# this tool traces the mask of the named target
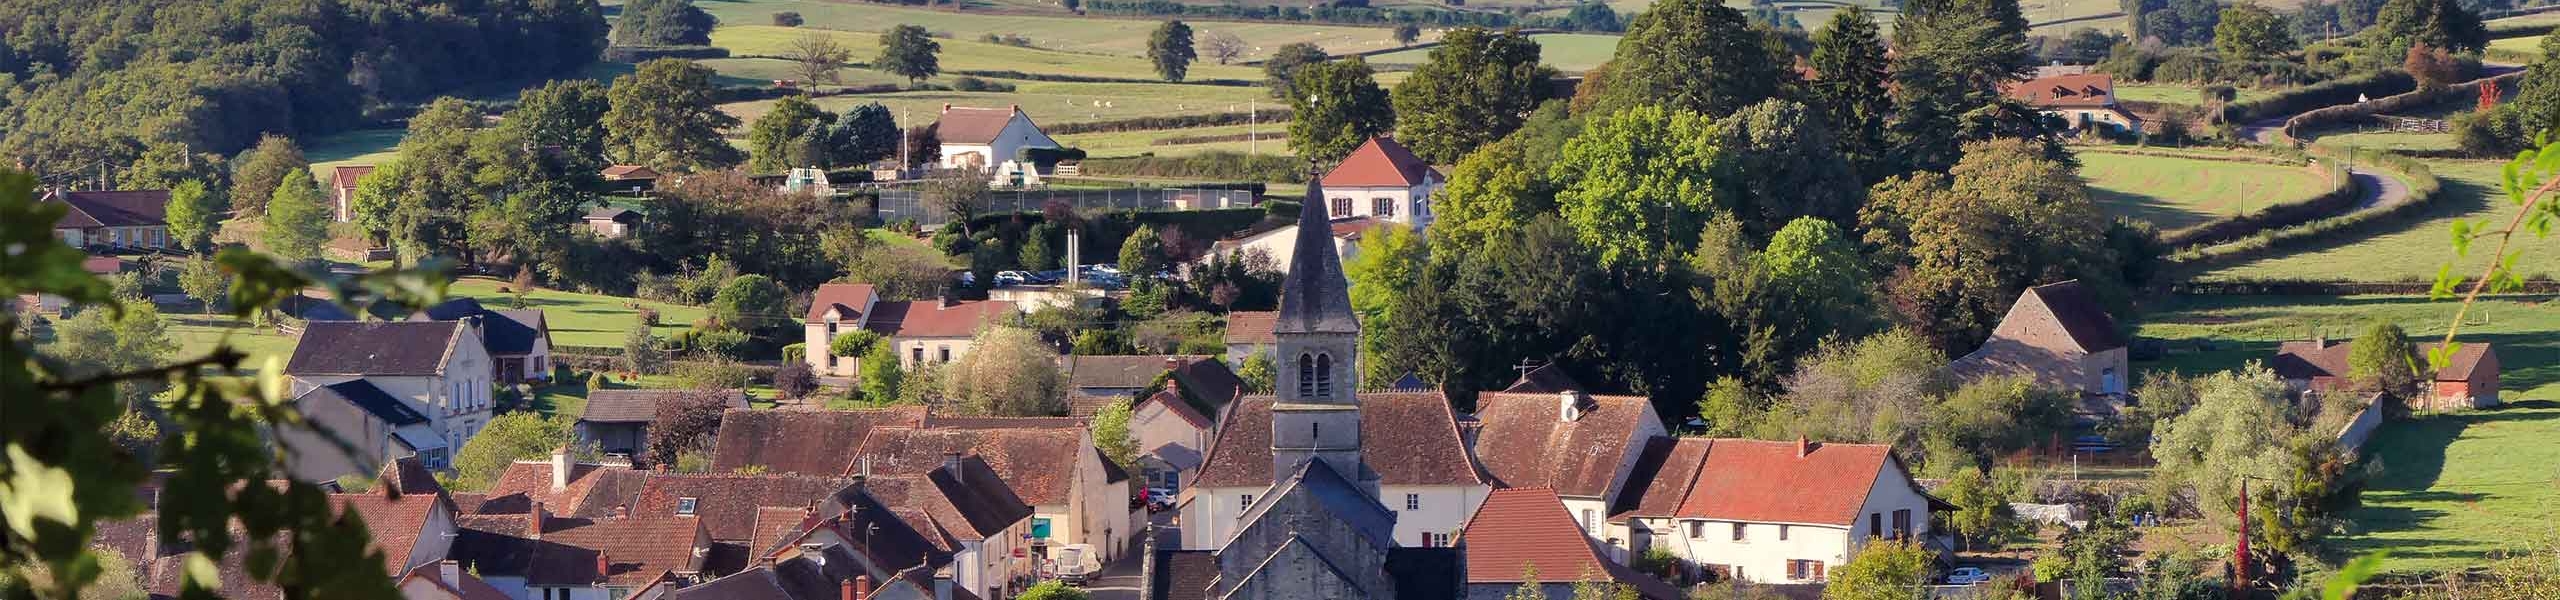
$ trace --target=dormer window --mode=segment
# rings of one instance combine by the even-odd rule
[[[682,516],[689,516],[695,514],[698,506],[698,498],[692,497],[680,497],[676,509],[676,514]]]

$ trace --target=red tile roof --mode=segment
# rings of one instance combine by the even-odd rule
[[[1224,338],[1226,345],[1269,345],[1276,344],[1276,338],[1273,334],[1273,329],[1278,313],[1274,311],[1234,311],[1227,314]]]
[[[1186,401],[1182,400],[1179,394],[1173,390],[1164,390],[1143,399],[1131,410],[1134,413],[1150,404],[1163,406],[1166,411],[1196,428],[1208,429],[1214,424],[1209,418],[1201,414]]]
[[[1586,395],[1582,414],[1572,422],[1561,419],[1559,394],[1523,394],[1491,393],[1479,395],[1477,417],[1482,426],[1475,445],[1476,457],[1499,487],[1550,487],[1563,496],[1596,498],[1609,495],[1623,457],[1642,449],[1645,420],[1650,419],[1648,399],[1636,396]]]
[[[1638,573],[1607,558],[1572,517],[1553,491],[1542,487],[1499,489],[1490,492],[1458,539],[1465,547],[1466,580],[1470,585],[1513,584],[1529,580],[1531,571],[1542,582],[1611,581],[1628,585],[1650,600],[1678,600],[1684,596],[1666,583]]]
[[[879,302],[874,305],[873,314],[865,320],[865,328],[886,335],[902,337],[971,338],[982,326],[998,323],[1017,314],[1016,303],[1009,301],[985,300],[981,301],[929,301]]]
[[[552,488],[552,463],[547,460],[529,460],[510,463],[486,492],[485,500],[475,507],[468,507],[467,511],[484,514],[528,514],[535,502],[543,503],[553,514],[574,514],[585,505],[600,481],[607,479],[607,471],[631,471],[627,466],[586,463],[572,463],[568,485],[558,490]]]
[[[374,172],[376,167],[372,165],[350,165],[333,167],[331,175],[333,187],[340,191],[351,192],[357,187],[361,178]]]
[[[1089,425],[1089,419],[1080,417],[949,417],[929,414],[923,425],[926,429],[1070,429],[1083,430]]]
[[[862,309],[877,297],[875,286],[867,283],[829,283],[823,285],[814,292],[812,302],[805,321],[809,323],[823,323],[827,312],[831,309],[841,311],[840,322],[847,324],[858,323],[862,317]]]
[[[1089,454],[1082,429],[1054,428],[952,429],[875,428],[861,446],[857,455],[869,459],[872,472],[881,475],[920,475],[943,467],[946,452],[980,457],[1022,501],[1035,506],[1068,504],[1079,459]],[[858,461],[849,472],[858,472],[861,467]]]
[[[413,569],[402,578],[402,583],[411,578],[429,582],[459,600],[512,600],[505,593],[468,572],[457,572],[452,580],[448,580],[443,576],[441,563],[428,563]]]
[[[659,177],[658,173],[648,167],[639,165],[613,165],[602,170],[601,174],[603,178],[610,181],[631,180],[653,180]]]
[[[442,500],[440,496],[429,494],[408,494],[393,498],[386,493],[369,492],[345,494],[330,494],[330,500],[344,512],[352,512],[361,516],[371,535],[369,549],[384,552],[386,574],[396,576],[405,571],[410,555],[432,514]]]
[[[935,132],[940,141],[947,144],[987,144],[994,140],[1019,111],[1019,107],[990,108],[956,107],[946,104],[940,113]],[[1000,157],[1001,161],[1012,157]]]
[[[2096,108],[2112,106],[2116,103],[2111,75],[2103,73],[2083,73],[2050,76],[2010,84],[2006,90],[2007,96],[2033,106],[2051,108]]]
[[[1431,173],[1430,166],[1390,137],[1372,137],[1352,152],[1334,169],[1323,177],[1321,185],[1345,187],[1408,187],[1422,183]]]
[[[606,585],[617,587],[642,587],[668,575],[699,572],[703,556],[695,553],[697,542],[705,542],[701,522],[691,519],[657,518],[567,518],[555,516],[545,520],[527,577],[528,585],[594,585],[600,578],[597,570],[599,555],[610,565],[603,578]],[[708,543],[699,546],[707,551]]]
[[[1628,475],[1629,487],[1623,491],[1612,508],[1612,517],[1668,518],[1674,515],[1695,483],[1712,442],[1705,438],[1655,438]],[[1644,486],[1636,487],[1634,482],[1645,482]]]
[[[2325,381],[2345,379],[2351,371],[2352,340],[2330,343],[2324,340],[2281,342],[2276,356],[2269,364],[2269,368],[2285,379]],[[2426,358],[2438,347],[2439,342],[2422,342],[2414,345],[2413,352],[2419,357],[2421,374],[2435,381],[2470,381],[2479,369],[2483,358],[2492,353],[2492,344],[2484,342],[2467,342],[2458,346],[2444,369],[2432,369]]]
[[[1455,416],[1439,390],[1364,392],[1357,394],[1362,409],[1361,430],[1364,461],[1381,476],[1381,483],[1389,485],[1483,485],[1457,433]],[[1270,485],[1274,480],[1271,450],[1271,396],[1248,396],[1238,399],[1207,456],[1194,485],[1209,487],[1258,487]]]
[[[764,507],[810,507],[850,482],[841,478],[786,474],[742,475],[728,474],[682,474],[652,473],[647,478],[630,513],[635,518],[695,518],[702,522],[711,539],[722,542],[753,544],[772,541],[757,539],[758,510]],[[682,498],[695,498],[695,512],[689,516],[678,513]]]
[[[1868,444],[1812,443],[1810,452],[1800,457],[1798,442],[1731,439],[1712,439],[1699,475],[1677,512],[1676,517],[1748,522],[1853,525],[1879,475],[1886,469],[1899,469],[1889,446]]]
[[[816,410],[738,410],[726,412],[716,438],[713,471],[730,472],[751,465],[763,465],[772,472],[834,477],[847,473],[865,436],[877,427],[915,427],[923,424],[927,412],[921,405],[877,409],[838,411]]]

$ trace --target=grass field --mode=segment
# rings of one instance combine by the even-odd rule
[[[894,110],[908,111],[904,122],[925,123],[935,119],[944,104],[980,107],[1021,106],[1038,124],[1047,124],[1122,119],[1145,116],[1167,116],[1246,111],[1249,100],[1269,100],[1266,90],[1256,87],[1123,83],[1079,83],[1022,81],[1013,92],[914,91],[818,98],[815,102],[826,110],[840,113],[858,104],[880,102]],[[774,100],[724,104],[721,108],[749,123],[769,109]]]
[[[343,132],[300,142],[317,180],[326,186],[332,167],[344,165],[380,164],[389,160],[396,154],[396,147],[405,134],[405,129],[368,129]]]
[[[1062,144],[1083,149],[1092,157],[1111,157],[1134,156],[1151,152],[1160,155],[1176,155],[1193,153],[1212,148],[1243,150],[1254,145],[1244,140],[1177,145],[1155,145],[1154,141],[1174,137],[1244,135],[1254,131],[1251,125],[1235,125],[1184,129],[1074,134],[1053,136]],[[1285,122],[1262,123],[1258,129],[1261,139],[1257,150],[1269,154],[1288,154]]]
[[[2542,36],[2520,37],[2502,38],[2491,40],[2489,48],[2493,50],[2505,50],[2530,54],[2538,52],[2538,47],[2542,40]]]
[[[2082,176],[2088,180],[2094,197],[2110,214],[2147,222],[2164,231],[2176,231],[2218,218],[2242,214],[2277,204],[2313,198],[2332,189],[2320,171],[2310,167],[2096,152],[2079,153]]]
[[[1583,72],[1596,67],[1610,59],[1614,52],[1620,36],[1613,35],[1571,34],[1535,34],[1530,37],[1541,45],[1541,62],[1567,74]],[[1374,64],[1419,64],[1427,60],[1429,49],[1414,49],[1372,56],[1367,59]]]
[[[1016,47],[964,38],[940,40],[939,64],[944,71],[998,70],[1151,80],[1159,78],[1152,63],[1141,55],[1111,55]],[[815,31],[831,36],[859,61],[870,62],[879,52],[878,35],[759,25],[731,25],[714,30],[712,44],[732,50],[733,55],[786,55],[795,41]],[[1190,66],[1187,77],[1201,79],[1215,78],[1257,80],[1264,76],[1260,69],[1236,65],[1219,65],[1204,59]]]
[[[2389,131],[2377,127],[2368,132],[2336,132],[2319,135],[2318,141],[2379,150],[2404,151],[2429,151],[2452,150],[2459,146],[2457,138],[2449,133],[2422,133]]]
[[[250,356],[243,368],[256,369],[270,356],[280,360],[290,358],[296,341],[269,328],[260,328],[235,320],[226,314],[206,315],[163,311],[162,316],[171,340],[177,347],[169,358],[179,360],[198,358],[209,354],[217,345],[226,343]]]
[[[2448,570],[2478,563],[2495,551],[2528,542],[2552,542],[2521,534],[2552,531],[2548,523],[2560,516],[2560,445],[2551,442],[2560,438],[2560,303],[2548,296],[2491,298],[2474,307],[2463,328],[2464,341],[2493,344],[2502,364],[2501,393],[2508,406],[2479,412],[2422,416],[2385,425],[2367,450],[2382,469],[2363,496],[2364,504],[2340,545],[2349,555],[2389,549],[2388,570]],[[2144,338],[2166,340],[2172,348],[2191,347],[2195,341],[2211,340],[2213,350],[2169,355],[2165,360],[2135,364],[2137,372],[2162,367],[2192,374],[2229,369],[2271,357],[2277,342],[2324,334],[2332,338],[2355,336],[2369,318],[2392,320],[2420,341],[2441,337],[2457,306],[2452,302],[2402,296],[2182,296],[2146,314],[2137,333]]]
[[[2199,86],[2165,83],[2137,83],[2119,82],[2113,87],[2118,100],[2187,105],[2202,105],[2201,90]],[[2251,88],[2238,88],[2236,100],[2243,101],[2268,95],[2270,91]]]
[[[554,346],[620,347],[637,314],[629,305],[633,304],[659,311],[659,325],[653,330],[660,336],[672,335],[705,316],[706,311],[701,308],[628,298],[587,294],[547,289],[539,289],[527,295],[526,307],[542,309]],[[453,282],[449,289],[450,296],[473,298],[494,310],[512,306],[512,296],[497,291],[508,282],[488,277],[466,277]]]
[[[2366,235],[2343,237],[2293,253],[2223,268],[2204,275],[2208,278],[2294,278],[2372,281],[2416,281],[2432,279],[2439,266],[2453,260],[2458,273],[2476,273],[2486,265],[2479,254],[2456,261],[2447,233],[2455,220],[2508,222],[2516,210],[2498,189],[2500,161],[2429,160],[2435,174],[2443,181],[2443,196],[2421,210],[2415,219]],[[2560,276],[2560,240],[2534,239],[2528,234],[2520,234],[2516,248],[2523,250],[2515,265],[2525,276]]]
[[[918,9],[867,3],[817,0],[736,0],[702,3],[702,7],[730,26],[770,25],[772,12],[797,11],[805,20],[804,27],[877,32],[898,24],[916,24],[956,40],[974,40],[988,33],[1026,35],[1039,47],[1063,51],[1141,57],[1150,33],[1162,20],[1074,17],[1061,12],[1054,15],[998,14]],[[1192,21],[1196,40],[1215,32],[1232,33],[1247,44],[1244,60],[1258,60],[1287,43],[1312,42],[1337,55],[1393,47],[1392,30],[1385,27],[1354,27],[1293,23]],[[1426,30],[1425,41],[1437,34]]]

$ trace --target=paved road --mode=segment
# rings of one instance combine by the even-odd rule
[[[1085,588],[1092,599],[1099,600],[1139,600],[1143,567],[1143,552],[1133,552],[1119,561],[1106,565],[1098,578]],[[1179,545],[1179,529],[1171,524],[1172,510],[1149,515],[1157,531],[1159,548],[1173,548]]]

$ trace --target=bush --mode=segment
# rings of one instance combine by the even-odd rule
[[[1185,178],[1282,183],[1304,183],[1305,177],[1303,161],[1292,157],[1272,155],[1253,155],[1232,151],[1211,151],[1183,157],[1162,157],[1150,155],[1136,157],[1087,159],[1081,163],[1084,174],[1093,176]]]
[[[2221,64],[2218,58],[2202,52],[2183,52],[2171,56],[2159,64],[2152,72],[2153,81],[2200,83],[2214,82],[2221,78]]]
[[[1015,86],[1006,83],[990,81],[970,76],[963,76],[953,79],[950,86],[954,91],[971,92],[1010,92],[1015,90]]]
[[[676,363],[671,370],[671,376],[679,386],[694,389],[745,389],[754,383],[754,370],[745,365],[725,360],[709,361],[687,361]]]
[[[783,399],[794,400],[802,399],[818,389],[820,383],[809,366],[804,361],[794,360],[783,363],[774,376],[774,385]]]
[[[805,343],[794,342],[783,346],[781,350],[782,359],[786,363],[804,362],[806,357],[806,348]]]
[[[774,12],[771,16],[772,24],[777,26],[790,27],[797,27],[804,24],[804,19],[799,13],[791,11]]]

